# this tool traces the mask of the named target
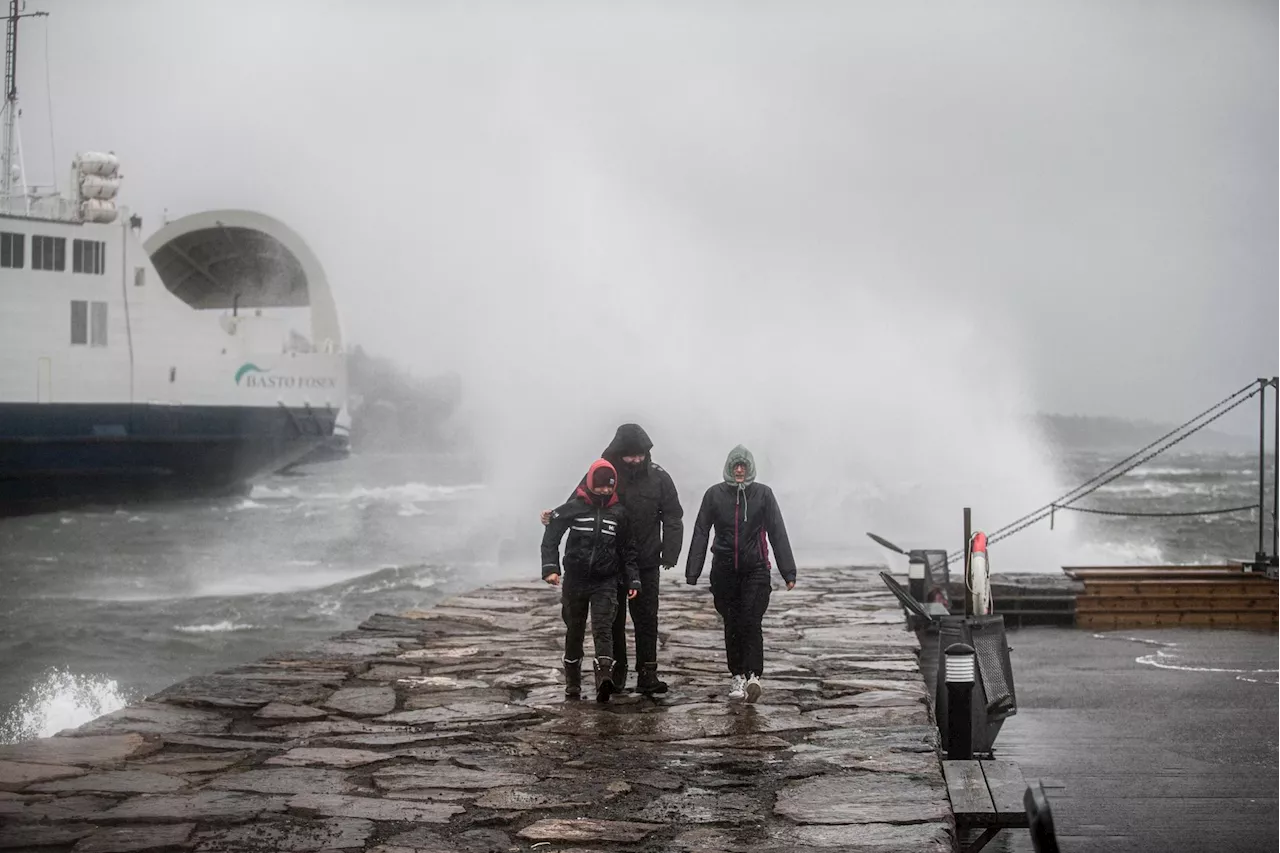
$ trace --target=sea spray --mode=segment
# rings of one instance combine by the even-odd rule
[[[130,700],[116,680],[102,675],[74,673],[64,669],[53,669],[48,671],[0,721],[0,742],[9,743],[50,736],[65,729],[78,727],[100,716],[125,707]]]

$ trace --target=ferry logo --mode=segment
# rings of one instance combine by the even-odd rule
[[[304,376],[280,374],[270,376],[260,375],[271,373],[271,369],[263,369],[252,363],[245,363],[235,372],[235,381],[237,385],[248,388],[299,389],[336,389],[338,386],[336,377],[326,376]]]
[[[235,375],[235,382],[239,386],[243,377],[249,372],[262,373],[269,372],[269,370],[265,370],[251,363],[246,363],[239,368]]]

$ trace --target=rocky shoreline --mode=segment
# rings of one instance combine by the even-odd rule
[[[148,699],[53,738],[0,747],[0,850],[89,853],[358,850],[382,853],[487,853],[491,851],[950,851],[955,834],[913,635],[874,569],[803,570],[796,591],[775,590],[765,624],[766,692],[757,706],[727,702],[721,628],[706,586],[688,588],[672,572],[663,576],[661,674],[673,687],[665,697],[616,696],[609,704],[565,701],[559,665],[563,630],[556,591],[538,582],[492,584],[423,612],[374,616],[356,629],[314,646],[173,685]]]

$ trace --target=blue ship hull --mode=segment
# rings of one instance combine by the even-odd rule
[[[0,403],[0,516],[34,512],[83,502],[156,499],[235,492],[253,479],[293,464],[332,437],[337,410],[270,407],[175,406],[143,404],[26,404]]]

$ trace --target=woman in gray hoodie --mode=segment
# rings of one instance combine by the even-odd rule
[[[768,607],[771,590],[769,548],[771,543],[787,590],[795,588],[796,565],[780,509],[771,488],[756,481],[756,469],[752,453],[740,444],[729,453],[724,466],[724,480],[706,490],[694,527],[686,569],[686,583],[696,585],[704,565],[709,540],[712,556],[710,580],[715,606],[724,623],[727,665],[732,677],[729,698],[756,702],[762,691],[763,652],[762,619]]]

